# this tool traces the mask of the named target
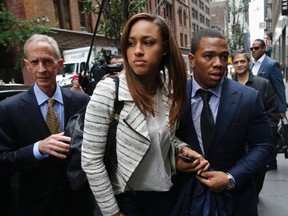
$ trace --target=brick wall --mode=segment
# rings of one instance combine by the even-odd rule
[[[92,33],[86,33],[67,31],[59,29],[58,29],[54,32],[56,32],[56,34],[48,34],[51,36],[57,41],[61,52],[65,50],[83,47],[90,46],[92,41],[93,35]],[[94,45],[97,46],[114,46],[112,40],[105,37],[104,36],[96,35],[96,37],[94,40]]]

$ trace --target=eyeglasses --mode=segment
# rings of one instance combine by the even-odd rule
[[[260,47],[250,47],[250,51],[256,50],[254,51],[256,51],[260,49]]]

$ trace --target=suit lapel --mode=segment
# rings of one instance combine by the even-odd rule
[[[145,117],[138,108],[133,101],[132,97],[129,91],[125,76],[120,76],[119,89],[119,93],[118,97],[120,101],[124,101],[125,102],[125,106],[131,106],[128,108],[123,108],[130,111],[127,114],[124,118],[124,120],[132,129],[136,131],[143,136],[148,140],[150,140],[147,123]]]
[[[42,134],[43,137],[45,137],[49,131],[45,121],[41,113],[39,106],[38,106],[36,98],[32,88],[31,88],[26,92],[28,93],[24,95],[22,99],[22,107],[23,113],[28,117],[26,118],[30,119],[31,124],[34,126],[35,130],[35,132],[38,131],[38,133]]]
[[[72,109],[71,108],[73,104],[74,99],[71,95],[71,92],[67,91],[64,90],[66,89],[61,88],[62,98],[63,96],[64,110],[64,128],[66,128],[68,122],[70,117],[74,115],[77,110],[76,111]]]
[[[254,68],[254,63],[250,63],[249,68],[252,72],[252,70],[253,66]]]
[[[124,120],[132,129],[136,131],[143,136],[148,140],[150,140],[147,123],[146,120],[145,116],[141,113],[137,106],[133,103],[133,104],[129,112],[126,116]]]
[[[267,61],[268,61],[267,56],[266,56],[262,62],[259,69],[257,73],[257,77],[258,76],[265,70]]]
[[[212,140],[212,145],[213,147],[213,143],[218,143],[218,142],[225,134],[225,133],[230,126],[240,102],[242,97],[242,93],[238,92],[236,88],[235,88],[233,84],[234,82],[225,78],[224,79],[224,80],[218,111],[215,127],[214,136]]]
[[[130,93],[129,92],[127,84],[125,79],[120,79],[119,90],[119,100],[131,101],[131,103],[129,102],[125,104],[131,104],[131,108],[129,108],[129,113],[125,116],[125,120],[128,125],[133,129],[143,136],[147,139],[150,140],[147,122],[145,117],[138,108],[133,101]],[[166,119],[169,119],[169,109],[171,106],[169,99],[167,96],[167,90],[164,85],[162,88],[162,97],[164,105]]]

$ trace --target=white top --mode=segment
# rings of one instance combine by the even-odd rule
[[[147,117],[147,122],[148,126],[149,134],[151,140],[151,144],[149,149],[141,162],[132,175],[128,183],[131,188],[136,191],[169,191],[172,186],[171,177],[171,167],[169,159],[170,141],[169,135],[170,133],[168,129],[166,118],[164,110],[164,105],[162,97],[161,89],[158,89],[155,97],[157,102],[156,107],[156,114],[154,118],[151,114]]]

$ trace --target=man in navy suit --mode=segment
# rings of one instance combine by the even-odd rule
[[[45,35],[39,35],[37,34],[30,37],[26,42],[24,48],[25,60],[24,60],[26,68],[31,74],[35,81],[34,86],[25,92],[6,99],[0,102],[0,180],[7,183],[4,185],[0,185],[1,191],[5,187],[9,188],[9,179],[14,175],[13,179],[17,177],[16,199],[17,205],[16,207],[17,215],[24,216],[52,216],[74,215],[68,211],[74,207],[68,194],[69,190],[65,174],[65,170],[64,161],[70,149],[69,143],[71,139],[62,132],[51,134],[46,123],[46,116],[48,108],[47,100],[51,98],[54,99],[54,110],[60,124],[60,130],[64,131],[66,125],[70,117],[88,103],[89,99],[88,95],[61,88],[56,82],[56,78],[57,72],[61,70],[63,62],[57,43],[54,39]],[[6,215],[3,211],[3,203],[1,203],[1,215]],[[7,215],[11,215],[12,209],[9,209]]]
[[[229,79],[224,76],[228,63],[229,52],[224,36],[216,29],[210,28],[201,30],[195,34],[191,42],[191,52],[188,56],[193,69],[193,76],[189,79],[187,87],[187,104],[181,118],[177,136],[190,145],[179,149],[179,153],[189,157],[192,149],[203,155],[210,163],[209,171],[193,173],[199,165],[198,161],[186,162],[180,158],[176,159],[179,176],[176,182],[180,182],[180,193],[175,213],[179,215],[244,215],[257,216],[257,197],[255,185],[252,176],[258,172],[268,158],[272,148],[272,131],[258,91]],[[203,100],[200,95],[199,90],[208,92],[212,95],[209,104],[213,116],[214,126],[209,135],[210,141],[203,145],[201,126],[201,112],[203,105]]]
[[[272,85],[277,96],[278,104],[278,112],[281,119],[285,117],[285,113],[287,109],[285,90],[285,87],[283,79],[283,75],[279,63],[265,54],[266,52],[266,48],[264,40],[260,39],[255,39],[250,49],[250,50],[254,59],[254,63],[250,65],[251,70],[253,74],[264,78],[268,79]],[[267,166],[267,170],[277,169],[277,159],[276,161],[277,151],[276,147],[277,143],[277,139],[275,137],[273,142],[274,148],[272,153],[268,161]]]

